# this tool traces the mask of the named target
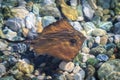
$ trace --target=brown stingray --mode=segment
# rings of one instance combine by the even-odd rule
[[[45,54],[53,56],[59,58],[63,60],[68,61],[72,60],[78,53],[83,43],[86,38],[83,35],[83,34],[76,30],[65,20],[60,20],[56,22],[55,22],[44,28],[42,32],[37,38],[38,39],[32,40],[31,45],[36,53],[41,54]]]

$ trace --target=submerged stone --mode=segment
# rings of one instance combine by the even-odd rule
[[[98,76],[100,80],[119,80],[120,76],[120,62],[119,64],[120,60],[120,59],[113,59],[115,60],[110,60],[104,63],[103,62],[103,66],[102,64],[98,71]]]

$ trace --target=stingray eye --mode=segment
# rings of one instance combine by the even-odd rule
[[[70,39],[70,43],[73,45],[78,41],[75,39]]]

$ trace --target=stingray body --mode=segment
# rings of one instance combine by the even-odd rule
[[[76,30],[65,20],[60,20],[58,21],[53,23],[43,29],[42,33],[39,34],[36,39],[30,41],[31,44],[30,45],[36,53],[41,55],[45,54],[53,56],[63,60],[68,61],[73,60],[73,59],[78,53],[81,48],[82,45],[85,39],[86,39],[83,34]],[[12,41],[5,39],[6,40],[9,42],[13,42],[15,41]],[[25,42],[29,42],[26,40],[22,41]],[[15,42],[20,42],[21,41],[17,41]]]
[[[47,53],[49,55],[53,55],[51,56],[57,57],[64,60],[69,61],[73,59],[78,53],[85,39],[84,35],[78,31],[73,28],[66,20],[62,20],[58,21],[44,28],[44,29],[41,34],[36,38],[38,39],[32,40],[32,44],[31,45],[36,53],[41,54]]]

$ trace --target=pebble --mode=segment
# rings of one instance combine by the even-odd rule
[[[76,8],[77,4],[77,0],[70,0],[70,5],[74,8]]]
[[[36,25],[37,29],[37,32],[40,33],[41,33],[43,29],[42,24],[42,18],[41,17],[37,17]]]
[[[83,30],[83,29],[80,23],[76,21],[77,22],[70,22],[70,23],[74,28],[80,32]]]
[[[23,7],[14,7],[16,8],[12,8],[12,12],[15,13],[14,16],[19,18],[23,19],[29,14],[28,10]],[[21,13],[22,13],[22,14],[21,15]]]
[[[86,0],[82,0],[83,5],[82,3],[84,15],[90,20],[93,18],[94,12],[94,11],[91,7]]]
[[[25,17],[25,24],[28,29],[32,29],[36,30],[35,23],[36,23],[36,19],[35,15],[31,12]]]
[[[98,24],[99,28],[100,28],[106,31],[110,31],[110,30],[113,26],[112,22],[101,22]]]
[[[82,68],[78,65],[76,65],[73,70],[73,73],[78,73],[81,69]]]
[[[74,67],[74,63],[72,62],[67,62],[63,61],[59,64],[59,68],[62,70],[68,71],[69,72],[73,71]]]
[[[101,29],[94,29],[91,34],[93,36],[103,36],[107,34],[105,30]]]
[[[28,1],[30,2],[26,3],[26,8],[28,11],[32,11],[33,6],[33,2],[32,1]]]
[[[101,40],[101,38],[102,37],[98,36],[96,37],[95,38],[95,43],[100,44]]]
[[[96,56],[99,54],[103,54],[106,53],[106,49],[102,46],[98,46],[94,48],[93,47],[90,51],[90,54],[92,54]]]
[[[45,27],[54,22],[56,22],[56,19],[52,16],[46,16],[42,18],[42,26]]]
[[[6,67],[2,64],[0,64],[0,77],[6,73]]]
[[[84,29],[87,33],[88,34],[89,34],[93,31],[92,30],[96,29],[96,26],[91,22],[85,22],[87,23],[82,23],[82,25]]]
[[[2,78],[0,79],[2,80],[17,80],[12,76],[6,76]]]
[[[8,45],[8,43],[6,42],[2,42],[4,41],[0,40],[0,49],[1,51],[7,49]]]
[[[115,60],[110,60],[102,64],[103,65],[99,68],[98,73],[98,77],[100,80],[104,79],[111,80],[119,80],[120,75],[119,74],[120,70],[119,69],[120,65],[119,60],[120,62],[120,59],[113,59]]]
[[[33,72],[34,68],[33,66],[27,63],[23,60],[21,60],[16,64],[18,65],[16,65],[19,70],[25,73],[29,74]]]
[[[107,55],[103,54],[98,54],[96,58],[100,61],[104,61],[103,62],[108,60],[109,58]]]
[[[113,30],[115,34],[120,34],[120,26],[119,28],[120,22],[118,22],[114,24],[114,30]]]
[[[93,58],[89,58],[86,63],[89,65],[95,66],[98,62],[98,61],[95,57]]]
[[[77,20],[78,18],[78,14],[77,9],[75,9],[70,6],[68,6],[64,0],[62,0],[60,6],[61,6],[61,10],[65,17],[70,20]]]
[[[7,27],[14,31],[17,32],[21,29],[19,28],[25,27],[25,24],[23,19],[17,18],[11,18],[7,20],[5,24],[7,25],[5,26],[9,26]]]
[[[56,6],[57,5],[53,2],[52,1],[54,0],[45,0],[43,1],[45,2],[41,3],[40,10],[40,15],[43,16],[53,16],[59,18],[61,18],[61,16],[60,12]],[[47,1],[47,2],[46,3],[46,1]]]
[[[114,35],[114,41],[115,43],[119,43],[120,41],[120,35],[119,34],[117,35],[118,34]]]
[[[108,37],[109,36],[105,35],[101,37],[100,38],[100,44],[105,45],[106,45],[108,41]]]
[[[5,38],[9,39],[9,40],[14,40],[15,37],[17,37],[17,33],[6,27],[5,27],[5,29],[3,30],[3,33],[6,33],[5,35]],[[7,32],[7,33],[6,32]]]
[[[77,80],[84,80],[85,75],[85,71],[81,69],[80,72],[79,72],[74,75],[74,79]]]
[[[110,8],[110,1],[112,0],[106,0],[108,1],[100,0],[102,1],[98,1],[98,5],[104,8],[105,9],[106,9]]]
[[[32,12],[37,16],[39,16],[39,8],[40,8],[39,4],[33,4],[32,7]]]
[[[83,47],[81,50],[82,52],[88,54],[90,50],[88,47]]]

